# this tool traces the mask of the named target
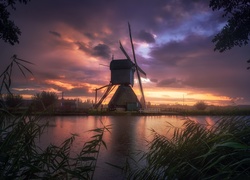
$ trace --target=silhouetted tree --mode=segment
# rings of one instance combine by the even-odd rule
[[[210,0],[210,2],[209,6],[214,10],[223,11],[224,12],[222,16],[227,18],[227,23],[223,28],[220,33],[219,33],[214,37],[212,41],[215,43],[215,49],[213,50],[218,50],[221,52],[228,50],[234,47],[234,46],[238,46],[240,47],[248,44],[250,33],[250,1],[248,0]]]
[[[23,101],[23,97],[20,95],[10,94],[8,94],[4,96],[5,104],[8,106],[6,107],[13,108],[17,107],[21,105]]]
[[[14,43],[19,43],[19,39],[18,36],[21,35],[21,31],[20,30],[10,18],[10,13],[8,10],[9,7],[14,10],[16,10],[15,6],[17,2],[24,4],[26,4],[31,0],[1,0],[0,3],[0,39],[1,39],[6,42],[11,44],[12,45],[16,44]]]
[[[44,110],[48,108],[50,106],[55,104],[58,99],[58,97],[56,93],[52,92],[41,91],[43,92],[39,93],[38,93],[34,95],[32,99],[33,99],[33,103],[37,111],[38,110]]]
[[[193,106],[198,110],[205,110],[207,108],[207,104],[203,101],[199,101]]]

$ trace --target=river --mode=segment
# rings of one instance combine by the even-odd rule
[[[168,131],[170,125],[177,127],[181,127],[184,121],[184,117],[180,116],[57,116],[49,118],[49,125],[43,134],[40,141],[40,147],[47,147],[50,143],[59,145],[67,138],[71,136],[71,134],[79,134],[76,139],[72,148],[72,153],[78,153],[81,148],[86,141],[89,140],[92,134],[89,130],[94,129],[98,127],[102,127],[102,123],[106,125],[112,125],[110,131],[104,134],[104,140],[107,145],[107,149],[102,147],[98,158],[97,165],[94,176],[94,180],[117,180],[124,179],[120,172],[115,168],[107,164],[106,162],[120,166],[124,165],[126,158],[130,153],[130,155],[139,151],[137,150],[144,151],[147,149],[147,141],[153,140],[152,129],[161,134],[171,137],[171,131]],[[214,118],[207,116],[195,116],[189,118],[198,122],[213,124]]]

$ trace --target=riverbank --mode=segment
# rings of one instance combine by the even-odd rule
[[[88,115],[97,115],[110,116],[108,115],[117,116],[131,115],[138,116],[158,116],[173,115],[192,116],[232,116],[250,116],[250,110],[240,110],[236,111],[189,111],[163,112],[129,112],[125,111],[121,112],[113,111],[115,112],[109,111],[92,111],[88,112]]]
[[[75,111],[55,111],[51,110],[40,112],[35,111],[31,112],[28,112],[30,116],[31,115],[40,115],[45,116],[43,115],[62,116],[90,116],[88,115],[97,116],[162,116],[171,115],[192,116],[250,116],[250,109],[242,109],[224,110],[220,110],[222,109],[216,110],[206,110],[202,111],[194,110],[188,110],[168,111],[156,111],[158,112],[150,111],[105,111],[91,110],[87,110],[81,111],[83,110]],[[12,109],[11,113],[15,115],[23,115],[27,113],[27,112],[28,111],[23,111],[17,110],[19,111],[13,111]]]
[[[250,116],[250,110],[236,110],[234,111],[180,111],[154,112],[146,112],[140,111],[142,112],[134,111],[97,111],[77,112],[59,112],[53,114],[55,115],[67,116],[72,115],[84,115],[89,116],[87,115],[100,116],[166,116],[171,115],[190,116]]]

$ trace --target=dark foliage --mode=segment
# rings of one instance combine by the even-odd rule
[[[46,109],[50,106],[54,105],[57,102],[58,98],[57,94],[53,92],[49,92],[43,91],[40,93],[36,93],[33,98],[33,104],[36,110],[38,110],[42,111]]]
[[[18,2],[23,4],[27,4],[30,0],[1,0],[0,3],[0,39],[1,39],[5,42],[10,44],[13,45],[16,43],[19,43],[19,35],[21,35],[21,31],[20,30],[10,18],[10,14],[8,10],[8,6],[9,7],[15,10],[16,9],[15,6]]]
[[[210,7],[214,10],[219,10],[217,11],[223,10],[223,14],[222,16],[227,18],[227,23],[221,31],[221,32],[216,35],[213,40],[215,44],[215,50],[219,50],[221,52],[228,50],[234,47],[234,46],[238,46],[240,47],[248,44],[250,33],[250,1],[248,0],[211,0],[210,3]]]
[[[23,101],[23,97],[21,95],[15,94],[7,94],[4,98],[6,106],[10,108],[14,108],[19,106],[21,105]]]
[[[202,110],[202,111],[206,109],[207,108],[207,104],[203,101],[199,101],[193,106],[198,110]]]

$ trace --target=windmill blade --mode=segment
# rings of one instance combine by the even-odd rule
[[[125,50],[120,40],[119,42],[120,44],[120,48],[128,60],[129,60],[134,64],[129,56]]]
[[[137,67],[138,69],[143,76],[144,77],[146,77],[146,73],[138,66]]]
[[[135,54],[133,42],[131,31],[131,30],[129,22],[128,21],[129,32],[130,40],[133,54],[133,56],[136,67],[138,67]]]
[[[143,91],[141,79],[139,71],[139,67],[137,63],[134,49],[133,41],[131,32],[131,28],[129,23],[128,21],[129,32],[130,40],[132,48],[133,56],[134,60],[136,67],[135,65],[136,69],[137,75],[140,87],[141,94],[142,96],[142,102],[143,100],[142,105],[143,108],[146,107],[146,103],[144,93]],[[144,71],[143,72],[146,74]]]
[[[122,41],[119,41],[120,45],[120,48],[128,60],[129,60],[134,64],[136,65],[134,66],[137,66],[138,70],[142,73],[145,78],[146,76],[146,74],[141,68],[134,63],[133,63],[131,59],[125,50],[121,42]]]

